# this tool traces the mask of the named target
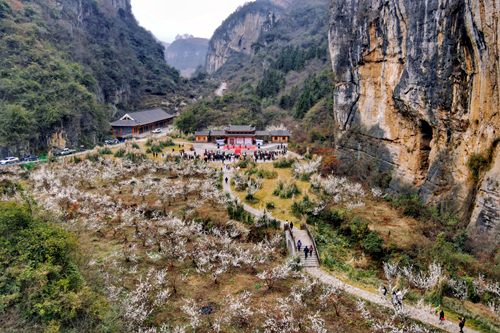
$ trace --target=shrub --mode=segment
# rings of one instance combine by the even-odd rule
[[[99,159],[100,155],[98,154],[88,154],[87,156],[86,154],[86,159],[92,162],[97,162]]]
[[[345,235],[350,237],[350,241],[353,243],[362,242],[370,232],[368,227],[369,221],[363,219],[356,215],[352,220],[349,226],[342,226],[340,231],[343,231]]]
[[[277,175],[276,171],[272,170],[268,170],[262,169],[255,167],[252,168],[245,171],[245,173],[249,175],[254,175],[258,178],[265,179],[273,179],[277,177]]]
[[[43,217],[32,218],[32,210],[38,208],[31,203],[1,202],[0,207],[0,254],[3,263],[0,269],[0,275],[2,279],[0,286],[0,302],[2,310],[13,308],[18,309],[23,316],[47,326],[51,325],[60,326],[67,329],[73,323],[77,321],[85,321],[91,331],[96,327],[106,310],[106,300],[85,285],[85,281],[78,268],[71,260],[76,246],[76,237],[60,228]]]
[[[377,231],[373,231],[366,235],[363,242],[364,244],[364,248],[367,253],[375,257],[380,257],[383,253],[383,251],[384,243],[379,234]]]
[[[246,193],[248,194],[245,197],[245,201],[251,204],[254,204],[259,202],[259,199],[255,198],[256,197],[252,194],[250,193]]]
[[[126,159],[130,161],[135,163],[145,159],[147,158],[144,154],[140,153],[128,153],[123,157]]]
[[[140,149],[139,145],[136,143],[132,143],[132,148],[136,149]]]
[[[270,201],[266,202],[266,209],[267,209],[271,210],[275,208],[275,205],[273,201]]]
[[[98,150],[98,154],[102,156],[103,155],[113,155],[113,154],[112,150],[108,147],[105,147],[105,148]]]
[[[287,184],[283,181],[278,181],[276,187],[273,192],[273,195],[278,196],[282,199],[287,199],[292,198],[293,195],[300,195],[301,191],[300,190],[295,182],[292,182]]]
[[[500,138],[496,138],[492,143],[489,149],[483,152],[479,153],[472,153],[467,162],[467,166],[471,174],[471,179],[475,186],[477,185],[480,179],[481,174],[490,169],[493,158],[494,153],[496,148],[500,142]]]
[[[291,168],[295,162],[296,160],[292,158],[286,158],[282,157],[278,159],[279,160],[273,162],[273,166],[276,168]]]
[[[481,173],[482,173],[488,169],[489,167],[488,157],[483,153],[472,153],[467,163],[467,168],[468,166],[470,173],[471,171],[471,179],[475,185],[479,182],[479,181]]]
[[[122,158],[124,157],[126,152],[124,148],[121,148],[117,150],[114,155],[115,158]]]
[[[245,168],[250,167],[255,167],[256,164],[255,163],[252,158],[246,158],[242,160],[239,160],[235,165],[235,167]]]
[[[391,173],[387,172],[377,174],[374,178],[374,183],[379,187],[383,189],[385,189],[389,188],[390,183],[392,179],[392,177]]]
[[[253,224],[254,219],[252,215],[246,211],[244,209],[243,205],[236,202],[232,202],[228,205],[227,210],[228,214],[231,219],[242,222],[248,224]]]
[[[424,205],[421,199],[418,195],[402,195],[393,203],[397,207],[401,207],[404,215],[412,217],[416,219],[426,218],[430,218],[430,212],[428,208]]]
[[[294,201],[291,208],[292,214],[295,216],[299,216],[303,214],[305,214],[312,210],[314,207],[313,203],[310,199],[308,195],[305,195],[302,199],[302,201]]]

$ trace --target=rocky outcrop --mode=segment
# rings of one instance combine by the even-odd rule
[[[337,79],[334,95],[334,115],[339,129],[338,154],[353,158],[366,157],[377,161],[382,170],[392,170],[393,178],[391,189],[397,191],[403,182],[413,184],[426,201],[457,209],[470,208],[467,203],[471,189],[467,161],[472,153],[484,151],[500,133],[500,119],[498,114],[500,73],[499,64],[500,0],[334,0],[331,5],[329,36],[332,63]],[[496,228],[500,225],[499,208],[491,209],[480,196],[476,202],[470,225],[477,233],[477,237],[500,239],[500,233]],[[483,197],[491,197],[499,207],[498,194],[488,179],[498,179],[500,164],[499,159],[481,186]],[[494,228],[476,226],[495,224]]]
[[[213,74],[231,57],[238,54],[242,54],[248,56],[252,54],[252,45],[258,38],[261,32],[272,28],[276,21],[280,16],[284,9],[281,5],[286,5],[291,1],[279,0],[274,0],[273,2],[266,0],[261,0],[248,3],[229,16],[215,32],[210,40],[206,58],[205,66],[208,73]]]

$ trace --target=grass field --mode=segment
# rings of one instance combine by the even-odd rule
[[[276,208],[271,211],[273,217],[283,220],[298,222],[298,218],[292,215],[291,206],[294,200],[301,200],[303,196],[307,194],[312,199],[317,197],[314,194],[310,193],[310,183],[302,181],[296,180],[293,176],[291,168],[276,168],[270,163],[259,163],[256,167],[266,170],[273,170],[277,173],[277,177],[273,179],[265,179],[259,191],[254,196],[258,199],[258,203],[246,203],[250,206],[259,210],[263,210],[266,206],[266,202],[273,201]],[[273,192],[277,184],[280,180],[288,183],[295,181],[302,194],[300,194],[288,199],[282,199],[278,196],[273,195]],[[233,185],[232,190],[237,197],[243,201],[245,201],[246,192],[236,192]],[[241,170],[244,172],[245,168]]]

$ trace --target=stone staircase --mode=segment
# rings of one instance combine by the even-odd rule
[[[308,234],[306,230],[300,230],[296,228],[293,228],[293,236],[297,243],[300,240],[302,244],[301,249],[299,253],[300,259],[304,267],[318,267],[319,263],[316,254],[316,249],[313,250],[315,251],[311,256],[309,253],[306,260],[305,255],[304,249],[307,245],[308,249],[311,245],[314,245],[312,240]]]

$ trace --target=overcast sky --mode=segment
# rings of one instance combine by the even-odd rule
[[[132,10],[140,25],[149,30],[159,39],[166,42],[172,42],[177,34],[183,34],[187,33],[199,37],[210,38],[215,30],[238,6],[250,1],[248,0],[131,0]]]

